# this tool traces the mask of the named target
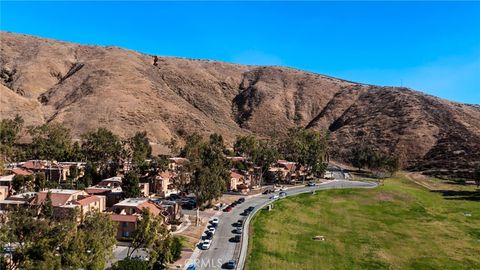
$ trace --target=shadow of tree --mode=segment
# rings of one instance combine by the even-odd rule
[[[464,191],[444,190],[436,190],[431,192],[441,193],[447,200],[461,200],[476,201],[480,201],[480,190],[472,191]]]

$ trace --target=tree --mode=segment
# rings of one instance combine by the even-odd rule
[[[53,160],[64,161],[68,160],[72,150],[72,141],[70,133],[70,130],[59,123],[50,123],[35,127],[34,127],[29,130],[29,133],[32,137],[32,142],[30,146],[32,151],[33,158]]]
[[[372,157],[372,150],[368,147],[361,145],[362,146],[357,146],[353,148],[352,148],[349,161],[354,167],[358,168],[359,171],[364,168],[367,167],[372,160],[371,155]]]
[[[300,129],[291,129],[280,144],[280,151],[287,160],[296,162],[305,168],[307,175],[314,175],[319,176],[325,173],[326,167],[326,161],[328,141],[328,133],[323,135],[319,132],[314,130],[298,128]]]
[[[47,184],[46,177],[44,172],[40,172],[35,175],[35,179],[34,190],[37,192],[44,190],[47,186]]]
[[[71,165],[69,169],[69,175],[68,173],[67,179],[69,180],[72,187],[73,189],[73,182],[76,182],[78,179],[80,175],[80,169],[75,165]]]
[[[480,186],[480,164],[475,171],[474,174],[474,178],[477,188],[479,188]]]
[[[91,161],[94,164],[100,178],[104,178],[116,176],[119,165],[119,161],[122,149],[122,145],[119,138],[110,131],[104,128],[100,128],[95,131],[87,133],[81,136],[83,141],[81,148],[84,155],[87,161]],[[92,179],[96,181],[100,179]]]
[[[197,137],[190,137],[193,141],[187,141],[186,148],[182,149],[182,152],[187,154],[187,158],[190,160],[188,167],[192,176],[191,179],[190,186],[196,196],[198,205],[201,205],[206,202],[210,202],[215,199],[221,196],[226,189],[226,185],[230,178],[230,173],[229,171],[230,165],[224,154],[225,147],[224,145],[222,136],[217,134],[211,134],[207,143]]]
[[[145,161],[146,159],[151,157],[152,149],[146,132],[145,131],[143,132],[136,132],[134,136],[131,137],[128,141],[130,146],[132,150],[132,162],[138,166],[142,165]]]
[[[79,143],[80,142],[74,142],[72,145],[72,146],[69,153],[68,154],[68,160],[73,161],[79,161],[84,160],[84,158],[81,147]]]
[[[352,165],[356,167],[360,170],[366,167],[373,171],[380,172],[386,172],[392,175],[401,169],[401,162],[399,156],[390,155],[383,153],[372,148],[368,146],[361,145],[352,149],[349,160]]]
[[[20,193],[25,184],[25,176],[21,175],[15,175],[12,180],[12,188],[18,193]]]
[[[14,190],[18,193],[24,192],[27,191],[33,191],[34,189],[34,176],[32,175],[22,176],[24,175],[15,175],[12,180],[12,186]]]
[[[56,252],[56,248],[66,237],[72,229],[71,223],[67,224],[61,229],[61,225],[57,223],[51,223],[47,220],[43,219],[38,219],[36,213],[38,209],[30,208],[20,208],[8,213],[7,222],[0,227],[0,243],[2,247],[9,243],[15,243],[16,245],[12,253],[10,269],[61,269],[61,261],[59,257],[55,256]]]
[[[12,146],[14,145],[23,127],[24,122],[23,118],[18,115],[17,115],[12,119],[2,119],[0,123],[0,143],[1,145]]]
[[[126,258],[126,259],[116,262],[118,263],[111,268],[113,270],[150,270],[151,268],[148,262],[146,261],[141,260],[137,259]]]
[[[20,133],[21,133],[23,127],[24,121],[18,114],[12,119],[2,119],[0,122],[0,159],[2,162],[6,162],[14,160],[19,160],[23,153],[22,149],[15,146]]]
[[[85,249],[80,254],[82,264],[80,268],[89,269],[105,269],[106,262],[106,258],[112,256],[113,248],[117,242],[116,240],[117,224],[111,220],[108,214],[98,212],[98,211],[88,212],[81,226],[77,236],[80,240],[74,242],[82,242]]]
[[[280,158],[280,154],[275,144],[271,141],[260,141],[258,146],[255,150],[252,155],[252,161],[255,165],[255,166],[259,167],[259,172],[257,176],[257,182],[261,187],[262,181],[266,173],[272,164],[276,162]]]
[[[12,269],[104,269],[106,264],[106,258],[110,256],[116,241],[116,227],[112,220],[105,214],[94,211],[87,213],[83,224],[79,226],[72,220],[54,220],[37,216],[35,208],[20,208],[8,214],[8,221],[1,227],[0,240],[3,247],[5,243],[17,243],[13,252]]]
[[[141,193],[139,185],[139,178],[138,176],[135,172],[131,171],[125,175],[122,185],[123,196],[126,198],[133,198],[138,197],[142,194]]]
[[[41,212],[44,218],[50,219],[53,218],[53,206],[51,196],[51,191],[47,192],[47,193],[44,205],[42,206],[42,210]]]
[[[159,216],[154,216],[147,208],[142,212],[142,216],[137,225],[137,227],[133,235],[131,244],[128,249],[127,254],[127,258],[131,259],[132,255],[140,248],[144,248],[148,251],[150,260],[148,261],[152,267],[158,260],[161,255],[169,251],[169,249],[165,250],[165,246],[164,241],[167,241],[169,234],[168,230],[164,224],[162,218]]]
[[[181,257],[181,253],[183,248],[183,244],[180,238],[178,237],[173,237],[172,240],[170,251],[171,252],[173,261],[176,261],[180,259]]]
[[[98,173],[97,165],[91,161],[87,161],[84,169],[84,173],[83,176],[78,179],[77,184],[77,185],[80,184],[77,188],[87,187],[90,186],[95,182],[95,183],[101,180],[102,176]]]
[[[153,157],[146,167],[144,174],[145,173],[146,173],[153,178],[155,177],[161,172],[168,170],[169,166],[169,161],[168,156],[164,155],[160,155]]]
[[[186,143],[180,152],[180,156],[189,159],[191,165],[195,165],[196,162],[200,160],[200,158],[201,150],[205,143],[203,139],[199,134],[195,133],[194,133],[186,138]]]
[[[234,144],[234,150],[237,155],[243,156],[249,159],[251,159],[258,147],[258,142],[255,137],[256,136],[250,135],[246,135],[248,136],[243,136],[237,137],[237,138]]]

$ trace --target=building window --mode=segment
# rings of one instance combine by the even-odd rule
[[[129,232],[127,231],[123,231],[122,234],[123,237],[129,237]]]
[[[122,227],[125,228],[129,225],[128,224],[127,222],[122,222]]]

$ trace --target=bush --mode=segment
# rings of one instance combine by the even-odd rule
[[[149,270],[150,268],[147,262],[142,260],[126,258],[126,259],[117,262],[112,268],[112,270]]]

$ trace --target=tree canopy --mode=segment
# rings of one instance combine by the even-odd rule
[[[193,135],[187,138],[187,142],[181,153],[190,160],[188,167],[191,178],[190,187],[196,195],[198,205],[201,205],[206,202],[209,202],[221,196],[226,189],[226,185],[230,178],[229,163],[224,154],[225,148],[222,136],[217,134],[211,134],[208,141],[203,140],[199,135]]]
[[[10,244],[12,259],[11,264],[3,265],[2,269],[104,269],[106,264],[106,258],[111,255],[115,242],[116,226],[106,214],[95,212],[88,213],[84,219],[84,223],[79,226],[72,220],[55,220],[37,215],[38,209],[34,207],[16,209],[8,213],[7,221],[0,227],[0,243],[2,247]]]
[[[69,129],[58,123],[52,123],[30,128],[29,133],[32,137],[32,142],[30,146],[32,155],[35,159],[41,159],[63,161],[69,160],[72,155],[78,155],[78,153],[72,153],[73,148],[72,145],[72,140]]]
[[[136,172],[132,171],[129,171],[125,176],[123,179],[122,184],[122,189],[124,198],[133,198],[140,197],[141,195],[141,191],[139,185],[139,178]]]

